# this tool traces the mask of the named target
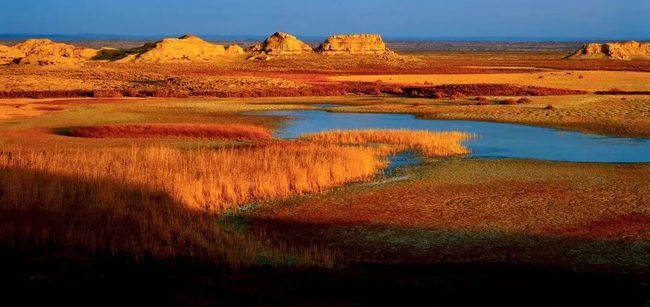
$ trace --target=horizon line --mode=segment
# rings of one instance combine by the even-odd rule
[[[567,42],[577,42],[594,41],[598,42],[611,41],[627,41],[631,40],[640,41],[650,41],[650,37],[645,38],[621,36],[617,37],[600,37],[596,36],[590,37],[547,37],[533,36],[529,37],[523,36],[431,36],[409,35],[381,35],[387,41],[424,41],[457,42]],[[81,40],[95,40],[99,39],[110,40],[133,40],[156,39],[181,36],[194,33],[174,34],[115,34],[93,33],[58,34],[52,33],[0,33],[0,39],[50,38],[63,38]],[[252,40],[263,39],[274,33],[266,35],[256,34],[193,34],[201,37],[240,40]],[[304,40],[320,40],[326,38],[331,35],[311,35],[291,34]]]

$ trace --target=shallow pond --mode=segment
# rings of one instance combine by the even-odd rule
[[[441,131],[459,131],[473,133],[479,137],[464,143],[472,152],[471,157],[492,158],[523,158],[558,161],[627,163],[638,162],[650,162],[650,139],[622,138],[596,135],[523,125],[472,121],[440,120],[423,120],[407,114],[346,113],[306,110],[296,110],[294,111],[273,111],[254,113],[263,116],[275,116],[292,117],[283,128],[276,133],[276,137],[287,138],[295,138],[302,134],[333,130],[366,129],[403,129]]]

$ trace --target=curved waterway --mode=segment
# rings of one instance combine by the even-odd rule
[[[253,113],[262,116],[274,116],[291,117],[283,128],[276,132],[276,137],[285,138],[295,138],[306,133],[313,133],[332,130],[369,129],[402,129],[440,131],[458,131],[476,134],[477,138],[465,142],[466,146],[472,150],[471,157],[490,158],[523,158],[556,161],[587,162],[620,163],[650,162],[650,139],[624,138],[587,134],[554,129],[522,125],[476,121],[434,120],[418,119],[414,116],[407,114],[353,113],[331,112],[311,110],[291,110],[289,111],[270,111]]]

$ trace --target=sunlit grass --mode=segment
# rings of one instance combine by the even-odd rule
[[[0,167],[23,169],[27,171],[36,171],[88,180],[111,180],[133,186],[139,186],[158,191],[191,208],[213,212],[217,212],[250,202],[319,191],[348,182],[369,179],[386,165],[376,149],[361,147],[351,147],[284,142],[277,144],[261,145],[242,148],[238,147],[211,150],[203,149],[184,151],[162,147],[154,148],[113,148],[101,150],[78,149],[41,151],[22,151],[7,153],[0,157]],[[19,194],[9,194],[4,197],[16,196],[24,201],[38,194],[23,194],[29,191],[18,189]]]
[[[470,150],[462,145],[462,142],[471,138],[471,134],[459,132],[440,132],[405,130],[348,130],[344,131],[331,131],[313,134],[301,135],[301,139],[320,143],[335,144],[382,144],[389,145],[390,150],[394,152],[408,150],[415,150],[426,156],[431,157],[447,156],[468,154]]]
[[[219,213],[242,204],[320,191],[349,182],[371,179],[386,163],[379,151],[372,148],[283,142],[256,146],[214,149],[180,150],[162,147],[151,148],[59,149],[40,150],[5,149],[0,156],[0,243],[14,247],[35,247],[60,246],[88,251],[140,257],[194,257],[223,262],[235,267],[260,261],[287,262],[303,265],[332,266],[336,254],[318,247],[294,249],[277,242],[272,243],[263,235],[237,231],[226,231],[215,221]]]

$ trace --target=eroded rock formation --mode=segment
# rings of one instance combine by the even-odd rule
[[[567,57],[570,59],[604,59],[627,60],[650,60],[650,43],[645,43],[633,41],[628,41],[626,42],[618,42],[601,44],[599,43],[591,43],[585,45],[573,54]]]
[[[186,35],[179,38],[167,38],[154,43],[148,43],[143,46],[121,52],[107,49],[101,51],[104,56],[107,56],[106,60],[117,60],[123,62],[169,63],[188,62],[207,62],[216,61],[226,56],[231,56],[243,53],[240,46],[232,45],[227,48],[223,45],[215,44],[210,43],[194,35]]]
[[[391,50],[387,48],[385,43],[380,35],[370,34],[353,34],[351,35],[338,35],[330,36],[323,44],[318,47],[317,51],[322,54],[327,55],[380,55],[395,54]]]
[[[47,39],[30,39],[13,46],[25,55],[21,58],[17,58],[13,61],[18,64],[41,65],[74,65],[81,64],[87,60],[96,56],[98,51],[94,49],[79,47],[62,43],[57,43]]]
[[[225,51],[226,55],[232,55],[232,56],[236,55],[240,55],[244,53],[244,49],[240,46],[235,44],[232,44],[227,47]]]
[[[294,55],[298,55],[313,52],[313,48],[305,43],[301,41],[294,36],[283,32],[278,32],[268,37],[264,42],[254,45],[246,50],[251,53],[250,59],[268,59],[275,56]]]

